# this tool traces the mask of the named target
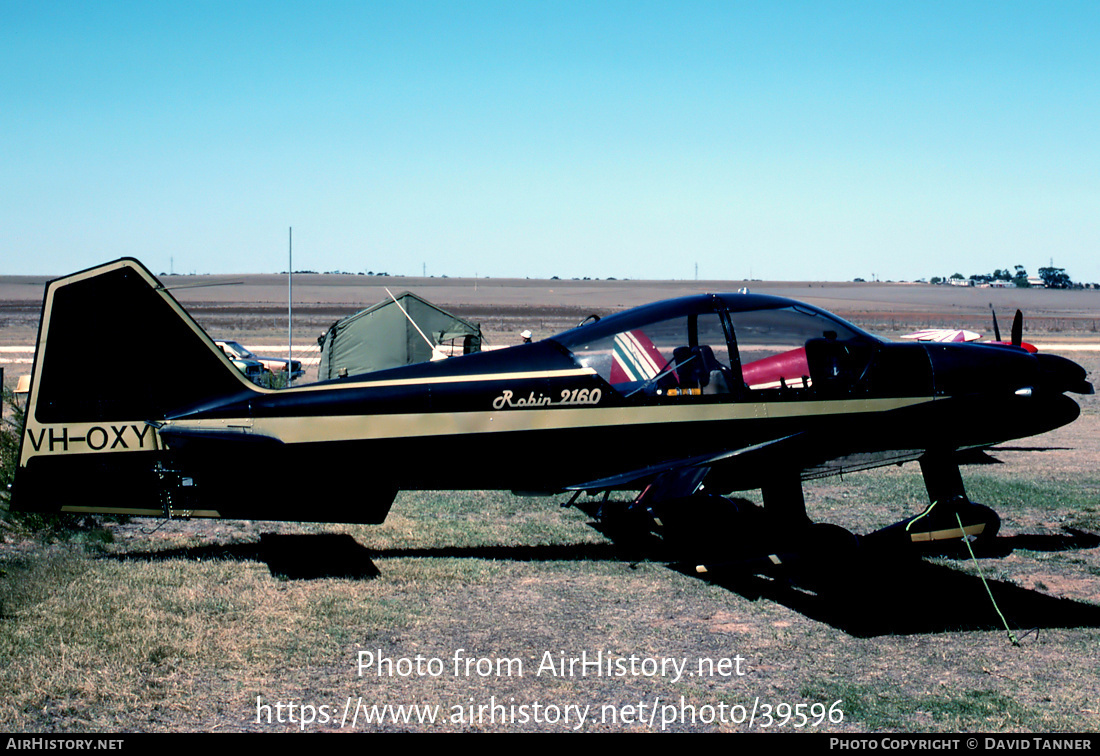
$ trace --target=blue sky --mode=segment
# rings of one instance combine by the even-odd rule
[[[0,273],[66,273],[124,255],[137,257],[160,272],[273,272],[286,268],[287,227],[294,226],[295,268],[461,276],[693,278],[741,278],[846,280],[856,277],[902,280],[1023,265],[1033,274],[1052,259],[1078,280],[1100,281],[1100,3],[772,2],[347,2],[42,3],[0,0]]]

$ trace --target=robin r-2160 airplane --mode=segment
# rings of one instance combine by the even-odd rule
[[[906,543],[993,534],[997,516],[968,500],[957,463],[958,452],[1038,434],[1074,421],[1080,408],[1065,392],[1092,393],[1085,371],[1068,359],[1003,345],[885,342],[820,309],[788,299],[746,293],[697,295],[646,305],[585,323],[551,338],[503,349],[278,390],[251,384],[154,276],[136,260],[122,259],[48,283],[13,495],[16,508],[34,511],[363,523],[381,523],[401,489],[492,489],[595,496],[609,491],[640,491],[633,499],[602,513],[659,528],[674,520],[708,532],[718,527],[710,514],[729,492],[760,489],[769,530],[790,533],[809,527],[801,484],[808,478],[918,459],[932,505],[893,528]],[[159,343],[179,356],[172,374],[151,374],[142,353],[108,353],[122,331],[135,343]],[[257,497],[238,480],[275,474],[310,488],[288,498]]]

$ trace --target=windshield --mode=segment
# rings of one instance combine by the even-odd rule
[[[816,310],[798,304],[780,308],[730,313],[745,385],[750,390],[777,389],[809,389],[817,372],[810,364],[812,354],[819,350],[816,344],[844,344],[865,341],[865,335],[841,321]]]
[[[233,341],[226,341],[225,344],[228,349],[242,358],[249,359],[255,359],[255,356],[250,351],[246,349],[238,343]]]

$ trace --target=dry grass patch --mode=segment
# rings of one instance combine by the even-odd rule
[[[28,602],[5,615],[1,652],[0,691],[9,705],[0,716],[0,726],[9,729],[112,729],[155,724],[166,719],[180,725],[210,721],[209,696],[215,687],[254,687],[273,672],[302,669],[326,649],[347,642],[346,628],[352,623],[386,629],[401,620],[384,600],[363,602],[359,585],[353,592],[348,584],[293,584],[273,579],[262,565],[220,561],[121,562],[68,555],[64,576],[44,563],[54,590],[48,597]]]

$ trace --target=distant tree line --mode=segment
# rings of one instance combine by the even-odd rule
[[[968,281],[974,285],[1001,282],[1012,283],[1018,288],[1027,288],[1033,285],[1033,281],[1029,278],[1026,268],[1021,265],[1017,265],[1012,269],[997,269],[989,274],[979,273],[966,277],[957,272],[947,278],[936,276],[929,279],[929,283],[935,284]],[[1044,288],[1062,289],[1100,288],[1100,285],[1093,283],[1075,283],[1063,268],[1050,266],[1038,268],[1038,276]]]

